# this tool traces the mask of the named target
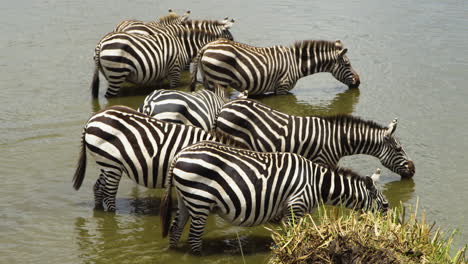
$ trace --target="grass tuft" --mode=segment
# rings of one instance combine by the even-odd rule
[[[296,223],[285,224],[272,230],[272,236],[275,244],[272,248],[271,264],[282,263],[429,263],[451,263],[458,264],[467,263],[466,253],[467,245],[451,256],[451,247],[456,230],[447,237],[444,236],[440,228],[435,228],[435,223],[427,223],[425,212],[418,218],[418,203],[413,207],[407,208],[401,205],[389,211],[387,215],[368,213],[361,213],[338,207],[331,208],[322,206],[318,209],[317,216],[307,215]]]

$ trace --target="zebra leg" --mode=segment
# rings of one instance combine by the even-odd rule
[[[170,246],[174,248],[177,244],[181,236],[187,222],[189,214],[187,208],[182,200],[182,198],[178,197],[178,209],[177,214],[172,224],[169,232],[170,240]]]
[[[102,170],[102,171],[104,175],[104,188],[101,188],[103,197],[102,201],[103,201],[104,208],[106,211],[113,212],[115,211],[115,199],[118,188],[119,183],[122,175],[122,171],[118,170]]]
[[[191,213],[191,222],[188,240],[189,243],[193,252],[197,254],[201,254],[202,242],[201,237],[203,234],[206,223],[207,217],[208,215],[202,212],[196,212],[196,215]]]
[[[294,204],[290,204],[287,208],[287,212],[285,214],[286,220],[288,224],[297,224],[300,219],[305,213],[305,209],[301,204],[297,203],[292,203]]]
[[[105,95],[106,98],[112,97],[117,95],[119,92],[126,79],[126,76],[121,76],[120,78],[116,78],[108,79],[108,88]]]
[[[100,210],[104,209],[103,206],[104,191],[105,185],[105,176],[102,171],[98,179],[95,183],[93,189],[94,193],[95,205],[95,210]]]
[[[168,76],[170,88],[175,88],[179,85],[181,76],[181,71],[180,67],[176,66],[171,69],[168,75]]]

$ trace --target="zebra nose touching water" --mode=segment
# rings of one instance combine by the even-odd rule
[[[360,154],[370,155],[379,158],[384,166],[403,177],[413,177],[415,173],[414,163],[409,158],[399,141],[394,135],[397,125],[397,119],[393,120],[386,128],[374,122],[351,116],[342,115],[326,117],[314,116],[293,116],[275,110],[266,105],[250,99],[240,99],[227,103],[221,110],[216,121],[216,130],[232,137],[235,141],[248,146],[253,150],[265,152],[292,152],[303,156],[313,161],[328,165],[333,167],[337,165],[340,159],[345,156]]]
[[[305,213],[310,212],[320,204],[343,205],[349,208],[376,211],[385,213],[388,209],[388,202],[382,193],[376,187],[372,177],[363,177],[351,171],[337,168],[332,169],[318,165],[297,154],[275,152],[263,153],[232,147],[218,143],[204,141],[183,149],[175,156],[168,173],[168,189],[161,204],[161,218],[164,237],[169,233],[171,247],[176,245],[188,220],[190,219],[190,228],[188,241],[193,251],[197,252],[201,251],[201,239],[208,215],[215,212],[231,224],[241,226],[253,226],[263,224],[276,219],[289,219],[302,217]],[[169,230],[169,225],[171,218],[171,188],[175,186],[178,202],[178,212]]]
[[[300,78],[319,72],[329,72],[339,81],[351,88],[357,88],[360,84],[360,77],[352,67],[346,54],[347,50],[340,41],[305,40],[297,42],[291,46],[255,47],[232,41],[220,39],[204,46],[194,60],[194,69],[192,73],[191,90],[195,89],[197,75],[199,71],[205,87],[220,85],[225,88],[230,86],[239,91],[248,91],[249,95],[254,95],[267,93],[286,94],[294,87]]]

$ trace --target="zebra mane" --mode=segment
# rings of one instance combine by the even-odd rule
[[[219,34],[202,29],[191,29],[185,28],[177,31],[177,36],[181,38],[184,38],[188,36],[194,36],[192,35],[201,36],[205,36],[213,38],[225,39],[220,37],[219,38]]]
[[[159,23],[166,23],[175,22],[182,17],[174,13],[171,13],[163,17],[159,18]]]
[[[339,50],[342,48],[341,41],[339,46],[336,46],[336,42],[334,41],[320,40],[303,40],[301,41],[296,41],[292,46],[293,48],[298,49],[306,47],[313,47],[311,46],[322,47],[319,49],[335,50]]]
[[[198,26],[196,25],[209,24],[216,26],[224,26],[225,24],[224,22],[216,20],[187,20],[180,23],[183,25],[188,24],[192,24]]]
[[[323,116],[319,117],[329,121],[334,123],[349,124],[349,123],[356,124],[363,124],[372,128],[377,129],[386,129],[386,127],[371,120],[365,120],[360,117],[348,115],[335,115],[331,116]]]
[[[351,179],[355,179],[359,181],[363,181],[369,176],[363,176],[356,172],[348,168],[339,167],[332,167],[326,164],[320,164],[320,166],[330,169],[332,171],[336,174],[342,175],[342,176],[346,177],[350,177]]]

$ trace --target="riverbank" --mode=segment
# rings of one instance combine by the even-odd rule
[[[418,205],[411,208],[406,208],[401,205],[391,210],[386,216],[368,213],[363,214],[340,208],[333,208],[323,207],[318,210],[318,218],[308,215],[302,218],[299,222],[273,230],[274,245],[272,249],[273,256],[270,260],[270,264],[285,263],[417,263],[467,263],[466,251],[468,246],[457,250],[451,249],[455,231],[450,234],[444,234],[435,223],[428,223],[424,212],[418,216]]]

